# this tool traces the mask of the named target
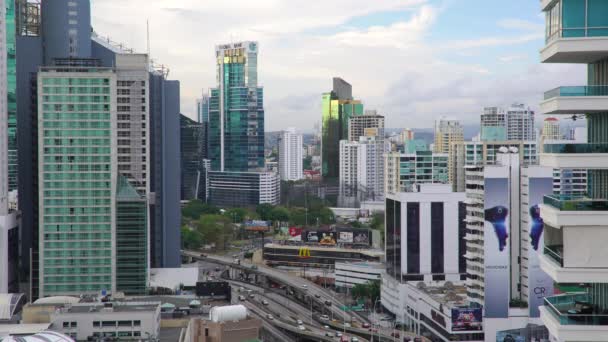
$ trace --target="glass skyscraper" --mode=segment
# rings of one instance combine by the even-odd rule
[[[209,139],[209,157],[212,169],[222,171],[254,171],[264,167],[264,123],[263,88],[258,87],[257,76],[257,63],[258,43],[248,41],[216,46],[217,88],[211,89],[209,101]]]
[[[328,93],[324,93],[322,97],[322,146],[321,150],[322,162],[322,176],[327,179],[337,179],[339,176],[339,164],[340,140],[348,140],[348,135],[349,119],[353,116],[358,116],[364,114],[363,104],[359,101],[352,98],[352,85],[339,78],[333,78],[333,90]]]
[[[15,0],[6,0],[6,14],[5,19],[6,25],[7,77],[6,83],[7,91],[8,125],[8,191],[17,190],[18,163],[17,144],[17,105],[16,84],[17,80],[16,51],[16,32],[15,9]]]

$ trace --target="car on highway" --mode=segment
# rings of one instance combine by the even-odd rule
[[[269,303],[267,300],[263,300],[262,303],[262,304],[266,306],[270,304]]]
[[[332,304],[332,302],[328,300],[326,300],[325,303],[326,306],[331,306]]]
[[[275,318],[270,314],[268,314],[267,317],[268,320],[272,320]]]
[[[349,342],[349,340],[348,336],[342,336],[340,340],[340,342]]]
[[[352,337],[350,341],[353,342],[359,342],[359,339],[356,337]]]
[[[300,325],[299,324],[298,329],[302,331],[306,330],[306,327],[302,325]]]
[[[326,325],[324,325],[323,328],[326,329],[330,329],[330,326]]]
[[[325,333],[325,336],[328,337],[333,337],[333,333],[328,331],[328,332]]]
[[[303,325],[303,321],[302,320],[298,320],[296,321],[297,325]]]
[[[304,289],[307,289],[309,287],[305,284],[300,286]]]
[[[322,320],[329,320],[329,316],[325,314],[323,315],[321,315],[320,318]]]
[[[399,332],[393,332],[392,334],[391,332],[391,337],[394,337],[399,338],[400,336]]]
[[[238,299],[241,301],[245,301],[246,300],[245,296],[240,295],[239,297],[238,295]]]
[[[255,297],[255,295],[253,294],[249,294],[249,298],[254,299]]]
[[[315,294],[314,297],[318,299],[322,297],[318,294]]]
[[[347,327],[351,327],[351,324],[347,322],[344,322],[344,326]]]
[[[338,331],[336,333],[335,331],[335,336],[338,337],[342,337],[342,333]]]
[[[367,328],[366,329],[371,327],[372,326],[368,323],[363,323],[362,326],[363,328]]]
[[[245,291],[244,287],[240,287],[238,290],[238,292],[241,292]]]
[[[214,271],[215,269],[215,272],[219,272],[220,270],[220,268],[219,267],[215,267]]]
[[[422,342],[422,338],[420,337],[415,337],[414,340],[414,342]]]
[[[200,257],[205,258],[209,257],[206,255],[208,254],[203,253],[202,254],[201,252]]]
[[[256,265],[252,265],[251,268],[253,270],[257,270],[258,268],[258,266]]]

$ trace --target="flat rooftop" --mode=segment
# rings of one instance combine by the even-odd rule
[[[325,251],[347,253],[357,252],[363,254],[376,257],[380,257],[384,255],[384,251],[377,249],[353,248],[328,247],[317,245],[308,245],[304,244],[300,245],[285,245],[272,243],[264,244],[264,248],[275,248],[280,249],[299,250],[303,248],[315,251]]]
[[[436,283],[422,283],[410,282],[409,285],[415,287],[420,291],[427,295],[436,302],[451,308],[460,307],[465,307],[469,305],[466,286],[463,284],[454,283],[447,281],[446,282]],[[421,283],[425,286],[420,285]]]
[[[106,303],[79,303],[66,306],[60,309],[61,313],[92,313],[97,314],[101,312],[144,312],[155,311],[161,304],[161,302],[112,302],[112,306],[105,306]]]

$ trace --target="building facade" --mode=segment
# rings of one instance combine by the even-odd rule
[[[441,118],[435,122],[435,132],[433,152],[438,153],[449,153],[452,144],[455,143],[464,141],[464,129],[460,122],[456,120]]]
[[[540,2],[546,19],[546,34],[545,45],[540,51],[541,63],[569,63],[586,64],[588,72],[586,85],[561,87],[547,91],[539,108],[545,115],[586,115],[588,141],[570,143],[551,150],[544,148],[540,158],[541,165],[559,170],[576,168],[588,170],[588,192],[584,197],[568,196],[545,196],[540,206],[540,216],[545,223],[544,252],[540,257],[540,267],[558,284],[574,282],[581,285],[578,290],[546,298],[540,309],[542,321],[549,331],[551,340],[559,342],[605,340],[608,333],[603,317],[608,307],[608,260],[603,242],[606,238],[608,206],[608,171],[606,143],[608,139],[606,91],[608,50],[605,44],[608,40],[608,36],[603,29],[608,23],[608,7],[604,1],[583,1],[559,0]],[[578,314],[585,318],[579,321]]]
[[[379,263],[351,262],[335,262],[335,287],[344,287],[351,288],[357,285],[364,285],[376,281],[380,282],[384,271],[383,264]]]
[[[209,158],[211,162],[212,170],[244,172],[264,168],[264,121],[263,88],[258,86],[258,43],[251,41],[241,42],[216,46],[217,87],[210,90],[209,107]]]
[[[207,195],[207,202],[221,208],[230,207],[255,207],[260,204],[268,203],[266,204],[278,205],[280,202],[280,179],[277,173],[273,172],[232,172],[208,171],[206,187]]]
[[[199,199],[204,200],[204,185],[201,183],[205,182],[203,165],[204,155],[203,155],[205,135],[204,134],[204,124],[195,121],[180,113],[180,125],[181,137],[180,144],[181,166],[181,201],[188,200]]]
[[[377,136],[379,140],[384,140],[384,136],[385,120],[384,116],[377,114],[377,111],[373,110],[366,110],[363,115],[359,115],[351,117],[348,121],[348,140],[354,142],[358,142],[361,137],[366,135],[366,129],[371,129],[369,128],[377,129]]]
[[[448,183],[448,154],[438,153],[434,153],[430,151],[417,151],[412,154],[407,154],[396,152],[390,152],[385,155],[385,194],[411,191],[412,187],[417,184],[438,183]]]
[[[561,133],[560,126],[558,119],[553,117],[549,117],[544,120],[543,124],[542,133],[541,137],[545,140],[560,140],[564,138]]]
[[[363,115],[363,104],[357,100],[353,100],[352,93],[352,86],[348,83],[340,78],[333,78],[333,91],[323,94],[322,99],[322,117],[321,140],[321,156],[322,162],[321,169],[323,178],[336,180],[339,176],[339,148],[340,140],[348,140],[348,126],[350,118],[359,115]]]
[[[303,135],[297,132],[295,128],[290,128],[280,133],[279,141],[279,172],[282,181],[297,181],[304,178],[303,171]]]
[[[481,131],[480,135],[482,141],[488,141],[531,140],[536,140],[534,124],[534,112],[522,104],[515,103],[506,109],[498,107],[488,107],[484,108],[484,112],[481,116]]]

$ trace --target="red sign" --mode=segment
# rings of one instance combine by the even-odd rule
[[[293,237],[300,236],[302,232],[302,228],[292,227],[290,227],[289,230],[289,235]]]

